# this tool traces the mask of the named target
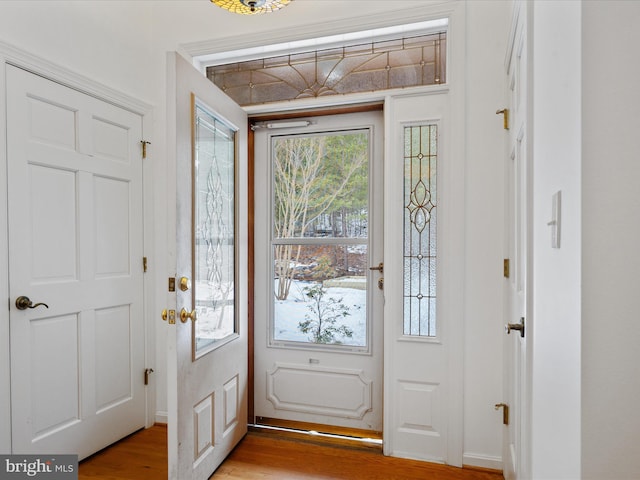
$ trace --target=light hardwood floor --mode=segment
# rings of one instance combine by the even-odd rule
[[[418,479],[441,480],[501,480],[503,476],[499,472],[470,468],[456,468],[422,462],[386,457],[377,452],[351,448],[313,444],[305,441],[286,439],[270,434],[250,432],[212,476],[213,480],[231,479],[254,480],[298,480],[302,479],[345,480],[413,480]],[[132,480],[162,480],[167,478],[166,427],[156,426],[137,433],[81,462],[79,470],[79,479]]]

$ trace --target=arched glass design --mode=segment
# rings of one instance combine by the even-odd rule
[[[289,100],[429,85],[446,83],[446,32],[431,34],[399,39],[375,41],[363,44],[284,55],[254,60],[207,67],[207,77],[235,101],[242,106]]]

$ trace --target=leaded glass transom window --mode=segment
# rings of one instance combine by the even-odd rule
[[[446,32],[441,32],[407,38],[376,41],[363,44],[298,53],[207,67],[207,77],[239,104],[244,106],[280,101],[409,87],[440,84],[446,82]]]
[[[437,173],[437,125],[408,126],[404,128],[404,277],[404,335],[435,337],[437,332],[436,315],[436,265],[437,243],[436,229],[437,201],[436,179]]]

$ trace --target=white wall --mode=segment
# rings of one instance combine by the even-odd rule
[[[115,89],[153,104],[148,87],[150,82],[151,52],[152,47],[151,4],[147,2],[113,1],[13,1],[5,0],[0,3],[0,39]]]
[[[640,64],[636,47],[640,42],[640,3],[624,1],[584,2],[582,9],[582,107],[583,111],[582,140],[583,161],[582,166],[582,290],[582,466],[583,478],[598,479],[620,479],[637,478],[640,471],[640,416],[637,411],[640,398],[640,319],[638,303],[640,260],[640,150],[638,136],[640,129]]]
[[[465,313],[464,456],[463,463],[501,469],[502,441],[502,412],[494,410],[494,405],[504,401],[502,394],[502,335],[504,323],[503,315],[502,266],[504,255],[503,235],[504,227],[504,134],[502,118],[494,113],[505,105],[505,58],[510,18],[509,4],[501,1],[468,2],[467,9],[467,81],[466,204],[466,238]]]
[[[581,242],[581,192],[580,175],[581,153],[580,20],[581,2],[559,2],[537,1],[532,4],[533,22],[533,79],[533,159],[533,280],[532,315],[527,325],[533,347],[531,415],[531,477],[538,479],[580,478],[580,348],[581,314],[580,302]],[[561,190],[561,243],[559,249],[551,248],[551,232],[547,222],[551,220],[552,194]]]
[[[277,14],[248,17],[231,14],[203,0],[148,2],[106,1],[0,1],[0,39],[155,105],[150,151],[153,164],[153,239],[149,273],[155,289],[156,301],[150,315],[157,319],[170,300],[166,291],[167,276],[175,275],[173,242],[167,220],[175,203],[164,194],[174,178],[174,172],[169,172],[166,148],[166,51],[177,50],[185,43],[217,40],[224,45],[224,38],[237,38],[245,31],[248,39],[271,43],[294,31],[302,36],[355,28],[359,22],[365,28],[390,18],[417,21],[427,5],[443,2],[420,0],[395,0],[391,2],[364,2],[346,2],[342,0],[297,0]],[[467,96],[468,174],[466,180],[468,216],[466,228],[468,233],[465,305],[466,329],[465,350],[465,462],[496,467],[501,451],[501,415],[493,410],[493,404],[500,401],[502,393],[501,374],[502,299],[501,294],[502,224],[502,145],[500,123],[494,112],[502,103],[502,65],[507,34],[506,4],[499,1],[468,2],[468,81]],[[165,325],[158,321],[156,370],[158,419],[162,419],[166,409],[165,355]],[[229,42],[229,50],[238,46]]]

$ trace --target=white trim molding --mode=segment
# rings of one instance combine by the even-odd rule
[[[391,26],[399,26],[413,24],[417,22],[448,18],[457,5],[463,3],[461,0],[423,0],[424,5],[417,6],[411,10],[404,10],[359,16],[357,19],[347,18],[338,21],[322,22],[311,24],[295,26],[283,30],[264,32],[260,35],[241,35],[197,42],[185,43],[180,46],[180,51],[192,57],[196,58],[229,51],[232,44],[234,51],[264,46],[264,39],[269,37],[269,44],[279,44],[314,39],[327,36],[348,34],[357,31],[382,29]]]
[[[470,453],[465,453],[463,456],[463,465],[466,466],[478,467],[500,471],[503,469],[502,459],[501,457],[482,455],[484,454]]]
[[[4,42],[0,41],[0,56],[3,64],[10,64],[79,91],[108,102],[135,113],[143,116],[151,113],[153,107],[149,104],[105,85],[85,76]]]

